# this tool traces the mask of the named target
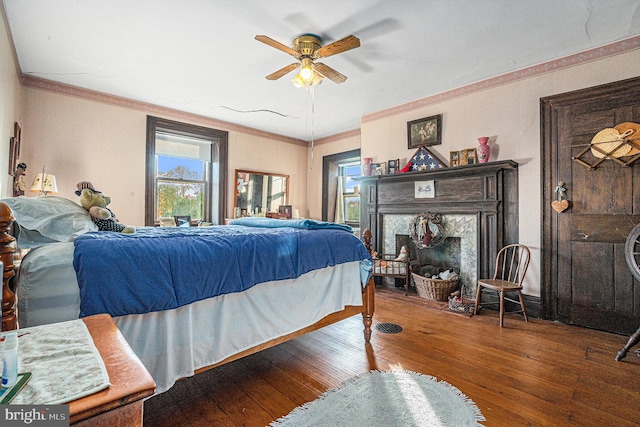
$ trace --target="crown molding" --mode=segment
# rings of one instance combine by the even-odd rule
[[[343,132],[318,139],[314,141],[315,145],[320,145],[340,140],[353,137],[360,137],[361,133],[360,128],[347,131]]]

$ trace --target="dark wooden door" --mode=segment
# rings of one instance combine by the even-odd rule
[[[612,160],[606,160],[592,170],[573,160],[590,142],[598,131],[628,121],[640,123],[640,78],[542,99],[543,142],[542,147],[543,183],[543,297],[544,311],[548,317],[566,323],[625,334],[635,331],[640,324],[640,285],[634,278],[625,261],[624,246],[626,238],[634,225],[640,222],[640,160],[626,167]],[[570,209],[558,214],[551,207],[557,182],[563,182],[568,191],[564,194],[570,201]],[[579,157],[592,166],[598,160],[590,151]]]

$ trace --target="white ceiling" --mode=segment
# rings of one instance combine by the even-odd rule
[[[270,0],[3,0],[21,71],[26,75],[141,101],[304,140],[310,140],[312,128],[315,139],[359,128],[363,116],[485,79],[614,42],[640,34],[640,0],[325,0],[317,2]],[[362,47],[323,59],[324,63],[349,77],[347,81],[338,85],[327,79],[315,89],[315,117],[311,125],[310,102],[304,90],[292,86],[293,72],[276,81],[266,81],[265,76],[294,61],[290,56],[253,39],[255,35],[266,35],[288,46],[301,33],[319,34],[324,45],[352,34],[360,38]]]

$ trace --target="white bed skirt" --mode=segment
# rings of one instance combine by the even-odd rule
[[[360,282],[360,265],[357,261],[310,272],[296,279],[262,283],[244,292],[229,294],[201,301],[172,310],[136,315],[119,316],[114,319],[125,338],[155,380],[157,394],[166,391],[180,378],[192,376],[196,370],[214,364],[240,352],[311,325],[329,314],[342,310],[347,306],[362,306],[362,286]]]

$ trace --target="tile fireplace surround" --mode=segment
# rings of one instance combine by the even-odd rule
[[[460,276],[460,281],[467,296],[474,295],[476,287],[477,277],[477,216],[469,214],[447,214],[443,216],[443,223],[444,235],[447,237],[456,237],[460,238],[460,265],[455,266],[451,265],[448,267],[455,267],[459,268]],[[411,215],[385,215],[383,219],[383,253],[397,253],[396,242],[396,235],[406,235],[410,224],[414,217]]]
[[[518,242],[518,164],[509,160],[481,164],[391,175],[361,177],[361,230],[369,228],[373,234],[372,244],[374,249],[384,253],[396,253],[396,235],[407,235],[410,221],[418,214],[429,212],[442,214],[446,237],[460,237],[460,269],[466,295],[474,295],[477,277],[487,277],[493,273],[497,251],[504,245]],[[417,189],[428,183],[432,188],[431,197],[424,197]]]

